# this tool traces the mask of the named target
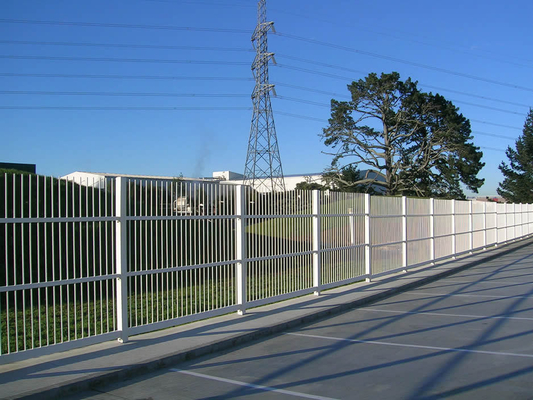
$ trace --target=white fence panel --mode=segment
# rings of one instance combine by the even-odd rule
[[[378,274],[397,269],[403,266],[403,217],[402,198],[398,197],[372,197],[370,213],[371,235],[371,240],[372,246],[371,251],[372,267],[373,273]]]
[[[374,196],[352,193],[297,191],[278,193],[259,193],[243,186],[179,180],[117,178],[75,183],[35,175],[7,175],[2,176],[4,202],[0,214],[0,240],[4,249],[0,259],[0,355],[3,361],[20,359],[111,339],[128,340],[127,336],[236,311],[244,314],[247,308],[322,290],[423,264],[520,238],[533,232],[533,205],[511,205],[448,200]]]

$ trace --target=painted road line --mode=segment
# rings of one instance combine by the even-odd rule
[[[458,317],[480,319],[505,319],[516,320],[533,321],[533,318],[523,317],[494,316],[473,315],[463,314],[438,313],[432,312],[414,312],[402,311],[388,310],[372,308],[361,308],[360,311],[367,311],[387,313],[403,314],[426,315],[435,316]]]
[[[414,348],[421,349],[454,352],[462,352],[480,354],[503,356],[519,357],[524,358],[533,358],[533,354],[526,354],[488,351],[475,350],[460,348],[451,348],[432,346],[417,345],[397,343],[377,341],[361,340],[342,338],[296,333],[286,333],[286,335],[305,337],[329,340],[350,342],[357,343],[378,345],[400,347]]]
[[[510,296],[486,295],[480,295],[458,294],[443,294],[439,293],[417,292],[406,292],[402,295],[422,296],[439,297],[476,297],[502,299],[533,299],[533,296],[524,296],[520,295]]]
[[[227,383],[259,390],[268,391],[299,397],[310,399],[321,400],[338,400],[328,397],[318,396],[275,388],[261,385],[257,385],[240,381],[217,377],[213,376],[190,371],[183,370],[177,369],[170,369],[170,371],[188,375],[211,380]]]
[[[451,280],[448,279],[440,281],[443,283],[452,283],[470,285],[482,284],[503,285],[525,285],[532,284],[533,286],[533,282],[517,282],[513,281],[509,282],[487,281],[467,281]]]

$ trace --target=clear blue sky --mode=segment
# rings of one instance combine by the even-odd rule
[[[243,171],[250,127],[253,81],[250,66],[254,56],[250,39],[257,17],[257,3],[253,0],[95,0],[88,2],[65,0],[3,0],[0,5],[0,161],[36,163],[38,173],[59,176],[75,171],[86,171],[175,176],[209,176],[215,170]],[[481,174],[487,180],[479,194],[492,196],[502,178],[497,167],[505,158],[504,150],[520,135],[529,107],[533,107],[533,2],[525,0],[510,1],[379,1],[267,0],[268,19],[274,21],[278,34],[269,36],[269,46],[279,65],[270,67],[270,78],[279,97],[272,100],[284,174],[320,172],[331,162],[318,135],[327,124],[330,99],[347,97],[346,85],[371,73],[398,71],[403,79],[410,77],[425,91],[439,92],[460,107],[460,111],[471,121],[475,144],[482,148],[486,165]],[[138,107],[142,109],[75,109],[71,107],[123,108]],[[90,78],[86,76],[112,75],[116,78]],[[127,46],[97,46],[101,44]]]

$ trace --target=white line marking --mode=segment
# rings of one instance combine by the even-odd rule
[[[411,295],[416,296],[422,296],[445,297],[479,297],[488,298],[511,299],[516,299],[520,298],[525,299],[533,299],[533,297],[529,296],[523,296],[519,295],[513,296],[508,296],[486,295],[480,295],[458,294],[445,294],[437,293],[417,292],[404,292],[403,294]]]
[[[533,358],[533,354],[526,354],[488,351],[464,349],[465,348],[451,348],[432,346],[417,345],[396,343],[377,341],[361,340],[341,338],[323,336],[297,333],[285,333],[289,335],[322,339],[337,341],[344,341],[356,343],[371,344],[378,345],[413,348],[430,350],[434,350],[454,352],[461,352],[493,355],[510,356],[526,358]]]
[[[447,279],[440,282],[444,283],[448,283],[467,284],[483,284],[504,285],[522,285],[533,284],[533,282],[507,282],[501,281],[503,282],[491,281],[469,281],[449,280]]]
[[[317,396],[308,394],[291,391],[269,387],[261,385],[257,385],[240,381],[217,377],[203,374],[195,372],[177,369],[170,369],[170,371],[193,376],[226,383],[267,391],[275,392],[293,396],[311,399],[322,400],[337,400],[332,398],[328,397]]]
[[[505,319],[518,320],[533,321],[533,318],[523,317],[517,317],[495,316],[472,315],[462,314],[436,313],[432,312],[411,312],[403,311],[387,310],[371,308],[361,308],[360,311],[370,311],[388,313],[404,314],[427,315],[437,316],[458,317],[470,318],[491,319]]]

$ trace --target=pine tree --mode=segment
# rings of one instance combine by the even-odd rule
[[[499,167],[505,178],[499,185],[497,193],[508,201],[515,203],[529,203],[533,202],[533,109],[530,109],[525,122],[522,135],[518,139],[515,144],[515,149],[508,147],[506,151],[507,158],[509,159],[509,164],[502,162]]]
[[[461,184],[476,193],[485,180],[477,177],[484,164],[481,160],[483,153],[472,142],[470,123],[452,103],[439,94],[425,93],[419,90],[416,83],[410,79],[402,81],[398,72],[379,76],[373,73],[348,85],[352,101],[331,100],[331,116],[328,127],[323,130],[322,138],[325,145],[335,150],[329,154],[334,157],[328,172],[333,182],[337,181],[344,185],[375,187],[387,195],[411,195],[427,197],[465,198]],[[369,173],[348,182],[341,174],[347,167],[356,170],[364,167]]]

